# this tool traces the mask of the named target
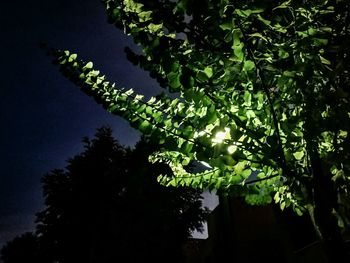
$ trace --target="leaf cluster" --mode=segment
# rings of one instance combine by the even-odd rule
[[[108,21],[132,37],[141,48],[141,53],[137,54],[130,49],[125,50],[130,61],[144,69],[175,97],[162,94],[147,101],[131,90],[118,89],[88,63],[77,60],[76,55],[65,51],[56,53],[57,60],[63,73],[111,112],[124,117],[135,127],[151,137],[156,138],[164,147],[159,153],[152,155],[151,161],[167,163],[173,172],[172,176],[159,176],[159,182],[168,185],[215,189],[243,194],[248,202],[261,204],[275,200],[282,208],[290,206],[299,214],[305,211],[308,205],[313,205],[315,168],[312,164],[315,156],[320,156],[322,165],[336,192],[339,206],[335,208],[341,225],[347,224],[350,161],[349,146],[350,113],[349,94],[349,26],[348,1],[322,0],[311,1],[293,0],[284,1],[258,0],[237,1],[219,0],[212,1],[206,0],[151,1],[143,0],[105,0]],[[207,165],[205,170],[194,172],[187,168],[200,163]]]

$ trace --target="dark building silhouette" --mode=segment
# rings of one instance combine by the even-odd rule
[[[302,262],[309,263],[327,263],[327,259],[315,234],[313,227],[306,216],[300,217],[295,215],[293,211],[286,210],[282,212],[276,205],[256,206],[249,205],[239,198],[220,196],[220,204],[213,210],[208,219],[208,239],[190,239],[184,247],[187,256],[186,263],[241,262],[275,262],[298,263]]]

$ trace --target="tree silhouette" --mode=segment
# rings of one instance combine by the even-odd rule
[[[201,228],[201,223],[207,214],[206,210],[201,208],[200,192],[190,189],[176,188],[169,190],[159,185],[156,180],[157,176],[161,173],[165,174],[169,172],[167,167],[162,165],[151,165],[148,161],[148,156],[154,149],[145,137],[137,144],[135,150],[131,150],[120,145],[112,136],[112,130],[106,127],[98,129],[94,139],[84,139],[84,151],[70,159],[65,170],[53,170],[42,178],[46,209],[37,214],[37,233],[41,246],[41,252],[45,262],[136,262],[140,261],[167,262],[181,262],[181,248],[184,242],[189,236],[192,230]]]
[[[6,263],[16,263],[31,262],[35,262],[39,263],[42,262],[40,258],[40,254],[39,241],[37,236],[33,233],[27,232],[15,238],[7,243],[1,250],[1,259]]]

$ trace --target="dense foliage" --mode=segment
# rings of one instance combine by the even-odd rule
[[[41,261],[39,243],[38,237],[32,233],[28,232],[21,235],[6,243],[1,249],[1,258],[2,262],[7,263],[15,263],[30,262],[45,263]]]
[[[240,1],[218,0],[105,0],[108,20],[133,38],[142,50],[139,54],[126,47],[127,56],[131,62],[150,72],[151,76],[157,79],[160,85],[176,96],[165,93],[146,101],[131,89],[127,90],[115,87],[91,64],[77,59],[77,55],[66,51],[56,53],[57,60],[64,75],[80,86],[83,91],[92,96],[110,112],[122,116],[142,132],[156,138],[165,147],[150,157],[152,161],[166,162],[173,171],[172,177],[160,176],[159,181],[166,185],[187,186],[220,190],[245,196],[247,202],[255,204],[270,203],[273,199],[281,208],[292,207],[297,214],[308,212],[321,239],[339,244],[341,237],[340,228],[344,233],[349,229],[350,153],[349,131],[350,127],[349,76],[349,2],[345,0],[250,0]],[[186,167],[199,161],[209,168],[203,172],[193,173]]]

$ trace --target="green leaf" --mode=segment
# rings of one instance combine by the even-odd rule
[[[235,153],[237,149],[237,146],[235,145],[230,145],[227,149],[228,153],[231,154]]]
[[[204,70],[204,73],[208,76],[206,77],[211,78],[213,74],[213,69],[210,67],[206,67]]]
[[[282,49],[279,49],[278,54],[280,58],[284,59],[289,57],[289,53]]]
[[[240,175],[244,178],[246,179],[250,176],[252,171],[250,170],[252,169],[244,169]]]
[[[286,205],[286,203],[285,202],[281,202],[280,205],[280,209],[283,211]]]
[[[303,213],[299,207],[295,207],[294,210],[297,214],[298,216],[302,216],[303,214]]]
[[[185,154],[189,154],[191,151],[193,147],[193,143],[192,143],[188,141],[187,141],[183,143],[181,147],[181,152]]]
[[[317,46],[323,46],[328,44],[328,39],[314,38],[313,41],[314,39],[314,44]]]
[[[87,69],[92,69],[93,67],[93,62],[89,62],[83,67]]]
[[[191,138],[193,134],[194,133],[193,128],[192,126],[186,126],[182,131],[183,135],[187,138]]]
[[[276,192],[274,197],[275,203],[278,203],[280,201],[280,197],[279,192]]]
[[[236,14],[242,17],[246,17],[250,16],[251,12],[252,14],[251,10],[246,10],[236,9],[235,12]]]
[[[147,134],[152,130],[151,123],[150,125],[149,121],[145,120],[139,125],[139,129],[142,133],[143,132]]]
[[[157,111],[153,113],[153,117],[154,119],[157,123],[161,123],[163,119],[163,116],[161,112]]]
[[[251,71],[255,68],[255,64],[254,62],[250,60],[246,60],[244,63],[243,69],[247,72]]]
[[[163,26],[162,24],[156,24],[150,23],[148,26],[149,31],[153,33],[157,33],[158,31],[162,30]]]
[[[331,62],[325,58],[320,55],[319,56],[319,57],[321,61],[322,64],[331,65]]]
[[[184,12],[185,12],[188,7],[189,1],[187,0],[180,0],[177,4],[176,6],[177,10]]]
[[[320,27],[319,30],[324,32],[331,33],[332,32],[332,28],[330,27]]]
[[[145,110],[146,113],[150,115],[154,114],[153,113],[153,108],[149,106],[147,106]]]
[[[289,0],[282,3],[282,4],[272,9],[273,10],[279,9],[283,9],[288,8],[289,4],[290,6],[291,0]]]
[[[303,158],[304,154],[304,152],[303,151],[300,151],[293,153],[293,157],[294,155],[295,159],[300,160]]]
[[[251,14],[255,14],[260,13],[264,11],[264,9],[253,9],[255,10],[247,9],[244,10],[240,9],[235,9],[235,13],[240,16],[246,18],[250,16]]]
[[[238,162],[234,167],[234,170],[236,174],[240,175],[245,167],[246,163],[245,161],[240,161],[242,162]]]
[[[203,71],[198,71],[196,77],[197,75],[197,79],[203,82],[208,80],[208,78],[207,74]]]
[[[185,166],[186,166],[190,163],[191,159],[189,158],[184,158],[184,159],[181,164]]]
[[[205,120],[207,124],[211,124],[215,122],[217,119],[217,114],[215,110],[215,108],[209,110],[207,115],[205,119]]]
[[[251,106],[251,99],[252,97],[250,92],[246,91],[245,90],[244,97],[244,104],[242,105],[249,106],[247,107]]]
[[[287,70],[283,72],[283,76],[289,77],[293,78],[294,77],[296,72],[294,71],[289,71]]]
[[[169,82],[169,86],[174,89],[176,89],[180,87],[181,86],[179,73],[175,72],[170,72],[167,76]]]
[[[243,61],[244,57],[243,46],[244,48],[244,44],[245,43],[241,42],[240,38],[242,34],[239,30],[235,30],[233,36],[233,45],[232,47],[234,51],[234,55],[238,58],[239,61]]]
[[[256,32],[257,33],[249,34],[249,37],[256,37],[261,39],[267,42],[269,41],[260,33]]]
[[[233,24],[232,26],[232,22],[226,22],[228,23],[224,23],[218,26],[220,27],[220,28],[225,31],[226,30],[232,30]]]
[[[71,54],[69,57],[68,61],[71,62],[73,62],[75,59],[76,61],[77,55],[78,54]]]
[[[310,27],[309,28],[307,31],[307,34],[310,36],[312,36],[316,34],[317,34],[318,30],[317,32],[317,29]]]
[[[243,61],[244,57],[244,52],[242,51],[244,46],[244,44],[242,43],[238,44],[240,45],[234,46],[234,53],[236,57],[237,57],[239,61]]]
[[[164,124],[167,129],[171,128],[172,124],[172,123],[171,119],[166,119],[164,122]]]
[[[345,225],[344,220],[339,216],[337,217],[338,221],[338,226],[342,229],[344,229]]]
[[[331,169],[330,167],[330,170],[333,175],[337,173],[338,170],[336,166],[335,165],[332,165]]]
[[[267,26],[269,26],[271,23],[272,22],[268,20],[263,18],[260,14],[257,16],[257,17],[259,21],[260,21]]]
[[[152,11],[143,11],[138,14],[138,15],[140,19],[140,22],[144,22],[148,21],[152,19],[151,17]]]

